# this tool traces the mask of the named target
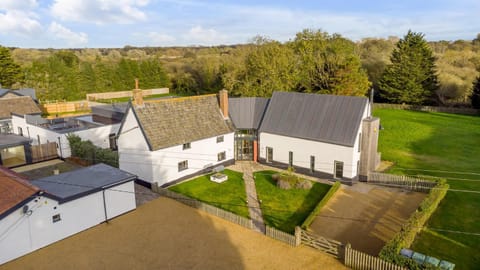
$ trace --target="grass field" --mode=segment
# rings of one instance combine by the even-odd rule
[[[249,217],[249,213],[246,201],[246,195],[244,183],[242,176],[244,174],[225,169],[223,173],[228,174],[228,180],[222,183],[216,183],[210,180],[209,175],[202,176],[192,180],[170,187],[170,190],[212,205],[217,207],[237,214],[244,217]]]
[[[268,225],[289,233],[293,233],[296,226],[300,226],[310,213],[329,190],[331,186],[326,184],[314,183],[312,188],[309,190],[295,189],[285,190],[278,188],[272,179],[271,175],[278,172],[270,171],[262,171],[254,173],[255,179],[256,189],[258,197],[261,201],[261,205],[264,221]]]
[[[394,162],[394,167],[390,169],[390,173],[410,175],[429,175],[447,178],[451,188],[437,210],[428,222],[427,227],[417,238],[411,249],[456,263],[456,269],[480,269],[480,204],[480,117],[438,113],[430,113],[396,110],[380,109],[374,111],[374,115],[380,117],[383,129],[380,133],[379,150],[382,154],[382,159]],[[440,230],[457,231],[448,232]]]

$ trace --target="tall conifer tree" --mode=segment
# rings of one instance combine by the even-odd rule
[[[431,49],[425,39],[423,34],[409,31],[397,44],[391,56],[391,64],[387,66],[379,82],[380,93],[381,97],[390,102],[395,103],[420,104],[429,104],[434,102],[435,91],[439,88],[436,72],[435,58]]]

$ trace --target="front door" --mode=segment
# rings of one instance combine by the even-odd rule
[[[235,147],[236,155],[236,160],[253,160],[253,141],[248,139],[237,139],[236,142],[236,149]]]
[[[334,178],[339,179],[343,178],[343,167],[344,163],[340,161],[335,161],[334,164]]]

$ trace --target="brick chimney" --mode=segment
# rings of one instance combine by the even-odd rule
[[[136,106],[142,106],[144,105],[143,98],[143,94],[141,89],[139,89],[139,81],[136,77],[135,82],[135,88],[133,91],[133,104]]]
[[[221,111],[225,119],[228,118],[228,91],[224,89],[219,91],[219,102]]]

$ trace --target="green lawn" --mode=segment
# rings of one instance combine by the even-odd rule
[[[228,175],[228,180],[222,183],[217,183],[210,181],[209,174],[168,188],[172,191],[180,193],[187,196],[212,205],[217,207],[237,214],[244,217],[249,217],[249,213],[246,201],[246,195],[244,183],[242,176],[244,174],[228,170],[224,170],[224,174]]]
[[[96,100],[96,102],[105,103],[115,103],[126,102],[130,101],[131,97],[121,97],[123,98],[107,99],[102,99]],[[163,97],[172,96],[176,96],[175,94],[167,93],[165,94],[158,94],[146,96],[144,96],[144,100],[148,100]]]
[[[383,130],[380,131],[379,150],[382,154],[382,160],[393,161],[395,164],[390,173],[410,175],[429,175],[447,178],[451,189],[476,191],[480,191],[480,117],[440,113],[430,113],[383,109],[374,110],[374,115],[380,117]],[[480,233],[480,193],[449,191],[437,210],[428,222],[427,227],[417,238],[411,249],[433,256],[450,261],[456,264],[456,269],[479,269],[480,263],[480,235],[444,232],[434,229],[440,229],[463,232]]]
[[[300,226],[310,213],[329,190],[331,186],[326,184],[314,183],[313,187],[309,190],[296,189],[284,190],[277,187],[271,176],[271,175],[277,172],[271,171],[261,171],[255,173],[255,181],[258,198],[262,201],[261,206],[265,223],[268,225],[289,233],[293,233],[296,226]]]

